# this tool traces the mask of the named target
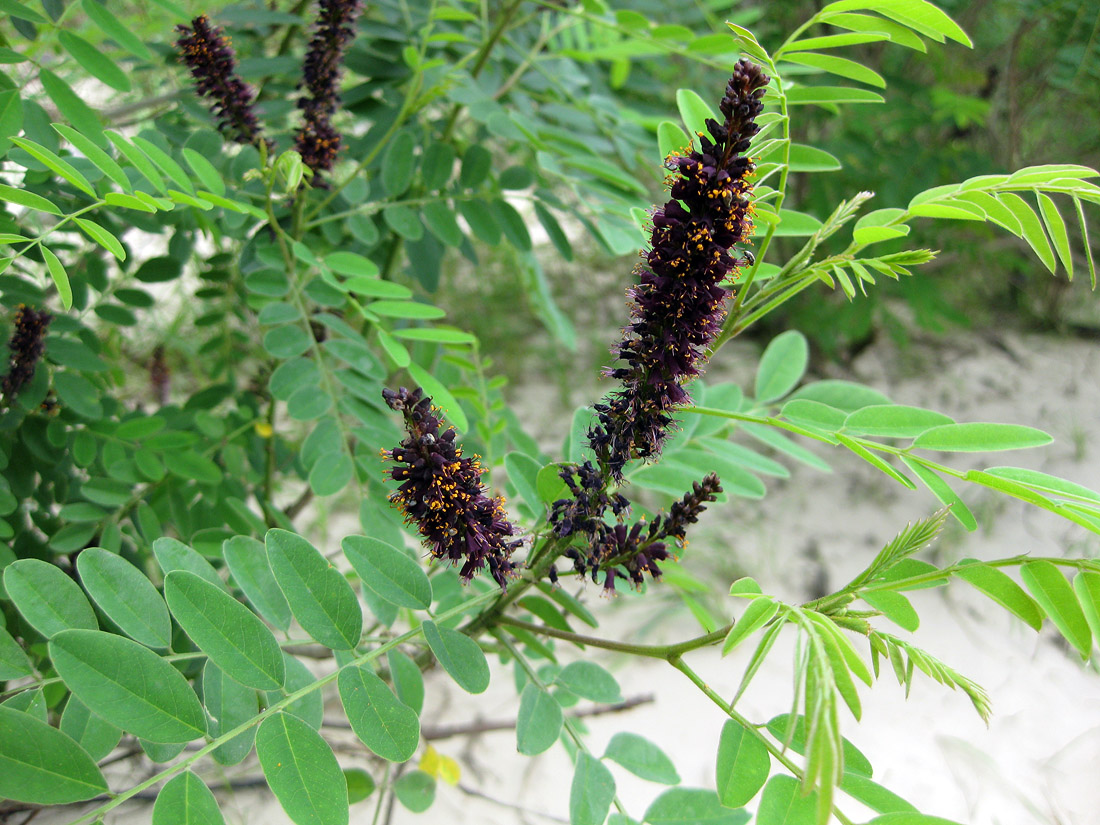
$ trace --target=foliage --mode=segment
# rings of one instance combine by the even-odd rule
[[[948,183],[1070,157],[1095,167],[1100,153],[1092,107],[1084,103],[1100,94],[1100,54],[1094,34],[1100,14],[1094,4],[1078,2],[993,2],[941,3],[974,39],[974,50],[930,48],[910,39],[894,49],[875,41],[851,46],[845,51],[880,74],[893,90],[883,103],[844,110],[816,107],[800,120],[799,139],[817,146],[827,146],[837,162],[811,186],[797,187],[798,208],[820,215],[840,198],[874,180],[877,199],[902,204],[931,184]],[[1095,322],[1090,313],[1079,311],[1085,290],[1072,279],[1083,272],[1060,268],[1053,279],[1034,266],[1034,258],[1026,240],[1011,237],[980,222],[962,221],[951,226],[920,220],[912,225],[911,243],[942,247],[948,254],[925,269],[923,277],[888,283],[855,301],[808,294],[793,301],[765,327],[775,332],[790,324],[806,333],[827,357],[853,356],[875,335],[886,332],[903,344],[917,326],[934,332],[957,325],[1021,324],[1089,333]],[[781,42],[788,30],[817,10],[812,4],[792,3],[773,10],[758,22],[757,34],[762,43]],[[985,263],[994,255],[999,263],[995,274],[986,272]],[[899,161],[922,174],[897,174]],[[1071,208],[1066,215],[1072,224],[1076,219]]]
[[[905,592],[963,581],[1038,631],[1047,618],[1085,661],[1100,641],[1100,564],[1091,559],[1013,557],[936,566],[918,557],[950,517],[975,530],[969,490],[988,487],[1100,533],[1100,493],[1022,467],[971,467],[965,455],[1045,446],[1051,436],[1027,425],[956,421],[934,410],[897,404],[873,388],[836,380],[805,382],[808,341],[792,328],[770,341],[750,387],[689,381],[729,341],[811,287],[872,295],[882,278],[913,280],[936,253],[907,242],[916,221],[968,221],[1021,239],[1046,269],[1095,273],[1085,220],[1100,196],[1091,167],[1061,162],[972,177],[868,208],[870,178],[814,214],[790,208],[796,186],[840,165],[834,154],[792,137],[803,112],[882,102],[883,75],[836,51],[873,43],[922,50],[971,40],[949,15],[924,0],[840,0],[823,7],[770,51],[749,31],[759,13],[737,9],[727,30],[714,3],[674,24],[631,8],[549,3],[323,3],[316,28],[304,3],[287,12],[247,3],[191,19],[169,0],[150,6],[144,23],[99,0],[3,2],[1,62],[0,298],[11,320],[0,443],[0,763],[4,808],[85,803],[71,824],[90,822],[155,788],[154,822],[219,822],[216,769],[251,760],[293,822],[348,823],[352,803],[429,810],[439,781],[456,782],[461,765],[423,742],[424,671],[433,665],[473,696],[511,665],[519,697],[516,749],[529,757],[562,743],[575,764],[567,811],[574,825],[622,822],[848,822],[840,792],[892,821],[939,822],[873,781],[870,761],[841,736],[842,708],[859,720],[862,692],[888,667],[907,690],[918,673],[967,696],[984,719],[991,705],[981,686],[883,625],[917,631],[920,617]],[[925,488],[943,509],[904,530],[842,588],[804,604],[785,603],[748,577],[732,582],[716,616],[682,586],[691,578],[673,563],[702,509],[768,493],[763,477],[790,477],[789,463],[830,468],[805,439],[851,453],[907,489]],[[476,318],[446,318],[464,268],[491,279],[490,255],[521,274],[525,299],[562,352],[574,347],[576,331],[550,293],[532,231],[536,224],[565,261],[582,235],[620,257],[646,247],[611,401],[577,409],[557,462],[505,401]],[[726,723],[716,741],[716,788],[684,788],[672,760],[641,735],[619,732],[601,757],[592,753],[570,702],[621,703],[618,680],[582,653],[595,647],[668,662],[716,706]],[[672,588],[707,632],[672,645],[577,633],[600,625],[586,575],[607,590]],[[745,718],[735,705],[782,634],[798,639],[790,712],[764,723]],[[756,645],[733,702],[716,694],[686,661],[694,649]],[[322,697],[337,694],[351,730],[371,754],[367,772],[336,759]],[[124,740],[159,766],[148,778],[110,792],[101,768]],[[615,793],[619,770],[670,786],[644,812]],[[329,541],[317,521],[352,509],[363,533]],[[672,199],[653,214],[657,156],[666,156]],[[630,499],[650,493],[669,511],[632,521]],[[509,506],[485,488],[492,469],[508,480]],[[175,58],[178,45],[225,137]],[[663,96],[669,81],[700,77],[700,87]],[[665,117],[674,96],[682,123]]]

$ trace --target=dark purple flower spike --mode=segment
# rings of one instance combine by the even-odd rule
[[[636,587],[642,584],[646,573],[656,580],[662,573],[657,563],[675,557],[675,551],[685,546],[687,526],[696,522],[708,503],[714,501],[722,489],[718,477],[712,473],[693,485],[693,489],[672,505],[668,515],[660,514],[647,524],[643,520],[628,526],[625,522],[631,504],[622,494],[607,492],[605,481],[590,461],[580,465],[570,464],[562,467],[561,476],[569,488],[572,498],[555,501],[549,519],[558,537],[578,536],[583,538],[583,544],[566,547],[563,555],[572,560],[576,573],[591,575],[594,582],[600,570],[605,572],[604,587],[606,592],[614,592],[616,577],[628,578]],[[614,524],[605,523],[604,517],[609,508],[616,519]],[[557,576],[553,569],[551,579]]]
[[[623,386],[595,406],[598,421],[588,433],[590,447],[615,481],[621,481],[623,467],[633,457],[647,458],[659,453],[670,428],[675,408],[691,401],[682,384],[700,374],[706,348],[720,331],[729,292],[722,283],[742,261],[729,253],[732,246],[744,242],[751,233],[750,177],[754,164],[743,154],[759,128],[754,121],[764,107],[761,101],[769,79],[759,67],[745,60],[738,61],[720,104],[725,123],[707,119],[708,134],[699,133],[699,148],[683,156],[670,156],[665,163],[671,171],[671,199],[654,213],[650,247],[639,270],[640,283],[630,291],[632,320],[624,330],[623,339],[613,350],[623,365],[607,369],[607,374],[621,381]]]
[[[44,310],[39,311],[25,305],[19,305],[14,318],[14,329],[8,345],[9,349],[9,369],[0,384],[5,402],[10,404],[26,384],[31,381],[35,373],[37,364],[44,351],[44,340],[47,328],[53,317],[50,313]]]
[[[317,174],[331,170],[339,152],[341,137],[331,123],[331,116],[339,102],[338,88],[342,61],[348,44],[354,37],[354,24],[361,11],[361,4],[352,0],[320,0],[315,31],[303,66],[303,82],[306,92],[299,100],[298,105],[303,111],[303,124],[296,138],[296,148],[306,165]]]
[[[175,30],[181,34],[176,43],[182,60],[190,69],[199,95],[210,99],[213,112],[217,118],[219,130],[238,142],[258,145],[262,141],[261,128],[253,110],[254,92],[235,72],[236,61],[229,37],[223,36],[221,27],[212,27],[206,15],[200,15],[193,20],[190,26],[179,24]]]
[[[408,435],[396,449],[382,451],[383,456],[398,463],[389,473],[400,485],[389,499],[404,512],[407,523],[416,525],[432,557],[463,564],[459,575],[466,581],[485,567],[503,590],[516,569],[509,557],[523,541],[507,539],[517,532],[504,513],[502,497],[488,497],[481,481],[482,470],[478,456],[464,458],[453,428],[444,426],[438,410],[420,388],[410,391],[403,387],[396,391],[383,389],[383,397],[388,406],[403,415]]]

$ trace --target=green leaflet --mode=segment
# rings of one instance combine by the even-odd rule
[[[82,583],[90,596],[113,623],[128,636],[150,648],[167,649],[171,643],[171,622],[164,600],[144,573],[124,559],[102,548],[86,548],[77,558],[77,569]]]
[[[342,574],[335,568],[306,540],[286,530],[272,529],[266,534],[266,550],[271,568],[292,612],[305,631],[322,644],[336,650],[351,650],[358,644],[362,628],[362,612],[354,592]]]
[[[680,778],[672,761],[656,744],[636,734],[625,732],[618,732],[611,738],[602,758],[613,760],[640,778],[668,785],[679,784]]]
[[[281,648],[271,632],[256,615],[221,589],[186,571],[176,570],[167,575],[164,582],[165,598],[173,615],[184,631],[218,667],[245,686],[263,690],[272,690],[281,687],[286,679]]]
[[[234,582],[239,586],[248,600],[262,617],[276,627],[284,631],[288,629],[292,618],[289,606],[270,568],[264,544],[248,536],[235,536],[223,542],[223,554]]]
[[[709,789],[676,787],[665,791],[653,801],[647,809],[643,818],[645,822],[651,825],[695,825],[700,822],[709,825],[742,825],[750,819],[750,813],[742,808],[732,809],[723,806],[714,790]],[[766,820],[758,820],[763,824]]]
[[[912,448],[919,449],[952,452],[987,452],[1035,447],[1050,444],[1054,440],[1049,434],[1034,428],[1020,425],[995,423],[963,423],[938,426],[925,430],[913,440]]]
[[[92,608],[80,587],[57,566],[37,559],[20,559],[4,568],[3,583],[8,595],[25,620],[47,639],[60,632],[73,628],[97,630],[99,626]]]
[[[401,702],[370,666],[370,664],[341,669],[338,679],[339,694],[348,720],[359,739],[378,756],[393,762],[404,762],[412,756],[419,744],[420,732],[419,720],[416,711]]]
[[[607,816],[615,791],[615,781],[610,771],[597,759],[583,751],[578,751],[576,758],[569,800],[569,817],[571,825],[602,825]]]
[[[363,536],[347,536],[342,543],[345,554],[360,577],[363,585],[385,600],[400,607],[427,609],[432,602],[432,591],[430,582],[422,567],[403,552],[379,540]]]
[[[71,737],[96,761],[105,757],[117,746],[123,733],[119,728],[104,721],[94,714],[75,695],[70,695],[67,701],[60,720],[59,729]]]
[[[737,808],[753,799],[763,786],[769,774],[771,762],[767,749],[763,743],[731,719],[725,722],[719,742],[716,761],[716,782],[719,799],[724,807]]]
[[[224,820],[214,794],[200,778],[188,770],[172,778],[161,789],[154,804],[152,814],[152,825],[224,825]]]
[[[1043,613],[1033,599],[1006,574],[996,568],[986,566],[976,560],[963,559],[960,563],[974,562],[956,571],[955,575],[968,583],[1011,612],[1037,631],[1042,627]]]
[[[1020,569],[1021,578],[1036,601],[1066,639],[1077,649],[1084,660],[1089,659],[1092,643],[1092,635],[1089,624],[1073,589],[1067,579],[1055,565],[1046,561],[1026,562]]]
[[[256,733],[256,749],[264,775],[272,791],[291,820],[300,825],[349,825],[347,786],[335,756],[326,741],[305,722],[291,714],[280,712],[264,719]]]
[[[766,784],[758,809],[757,816],[758,821],[770,825],[814,825],[818,821],[816,809],[818,792],[814,791],[807,795],[803,794],[797,779],[783,775],[775,775]]]
[[[196,695],[182,675],[170,664],[142,645],[123,637],[98,631],[74,629],[60,632],[51,639],[49,647],[50,658],[65,684],[91,711],[106,721],[151,742],[167,744],[189,742],[204,735],[206,731],[205,715]]]
[[[45,805],[65,804],[89,799],[107,791],[107,785],[97,766],[88,755],[70,736],[24,712],[0,706],[0,796],[14,801]]]
[[[452,629],[438,627],[433,621],[426,621],[422,624],[424,636],[437,660],[452,678],[467,692],[475,694],[484,692],[488,687],[490,679],[490,671],[484,654],[478,644],[468,636]]]
[[[588,661],[577,661],[566,666],[555,678],[555,682],[573,694],[598,702],[610,704],[623,701],[618,683],[610,673],[598,664]]]
[[[556,699],[552,695],[533,683],[528,683],[522,691],[516,727],[517,752],[529,756],[534,756],[548,749],[557,741],[563,727],[564,719],[561,707]]]
[[[244,686],[224,673],[212,662],[208,660],[202,671],[201,688],[203,704],[211,718],[209,729],[210,737],[217,738],[256,716],[259,705],[257,692]],[[234,765],[242,761],[252,749],[255,737],[255,727],[251,727],[216,748],[213,753],[214,760],[223,765]]]

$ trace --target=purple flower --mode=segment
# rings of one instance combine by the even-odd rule
[[[685,545],[687,525],[696,522],[708,502],[714,501],[721,488],[718,477],[712,473],[693,485],[693,489],[674,504],[667,515],[659,515],[650,522],[639,521],[629,526],[624,522],[629,510],[629,501],[619,493],[608,493],[606,481],[590,461],[580,465],[570,464],[563,467],[561,474],[573,497],[553,502],[550,521],[556,535],[562,538],[578,536],[584,543],[567,547],[562,554],[572,560],[576,573],[590,575],[595,582],[598,571],[605,571],[604,592],[614,593],[616,577],[629,579],[636,587],[642,584],[646,573],[656,580],[662,573],[657,563],[673,557],[669,544],[678,549]],[[617,522],[609,525],[603,518],[610,508]],[[556,579],[557,570],[552,570],[551,580]]]
[[[200,15],[193,20],[190,26],[180,24],[175,28],[180,34],[176,44],[183,62],[190,68],[199,95],[210,98],[212,111],[218,119],[218,129],[238,142],[257,144],[262,140],[260,127],[253,109],[254,91],[235,74],[235,55],[228,37],[223,37],[220,27],[211,27],[207,15]]]
[[[420,388],[410,391],[403,387],[396,391],[383,389],[383,398],[390,408],[403,414],[408,435],[396,449],[381,451],[384,457],[398,462],[389,475],[401,484],[389,499],[404,512],[407,523],[416,525],[432,557],[464,563],[459,574],[467,581],[485,566],[503,590],[516,570],[509,557],[523,541],[507,539],[517,531],[507,519],[501,497],[488,497],[481,481],[482,470],[478,456],[466,458],[456,440],[456,430],[443,425],[438,411]]]
[[[306,165],[317,173],[331,170],[340,148],[341,137],[331,124],[330,118],[339,103],[338,86],[343,56],[348,44],[354,37],[354,23],[361,10],[360,3],[353,0],[320,0],[315,30],[303,67],[303,82],[306,92],[299,100],[298,105],[303,111],[304,123],[296,138],[296,148]]]
[[[32,380],[36,370],[36,366],[44,351],[44,336],[53,316],[45,310],[39,311],[25,305],[19,305],[14,318],[14,330],[9,341],[9,369],[0,385],[5,401],[10,404],[26,384]]]
[[[623,339],[613,350],[623,364],[605,371],[623,385],[595,406],[598,422],[588,431],[589,443],[599,460],[616,481],[621,481],[623,467],[633,457],[647,458],[658,454],[668,433],[675,408],[691,400],[682,385],[700,373],[705,350],[720,331],[729,293],[722,283],[741,262],[729,253],[732,246],[744,242],[752,231],[749,176],[754,166],[743,154],[759,128],[755,123],[769,79],[756,64],[739,60],[720,104],[725,123],[707,119],[708,134],[698,133],[699,148],[683,156],[670,156],[665,163],[672,172],[671,199],[654,213],[650,247],[640,268],[640,283],[630,291],[632,320],[624,330]]]

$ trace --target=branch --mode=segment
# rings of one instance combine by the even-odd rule
[[[668,660],[695,649],[713,644],[723,640],[732,627],[732,623],[711,633],[671,645],[641,645],[621,642],[578,634],[528,622],[506,616],[501,616],[496,619],[498,624],[516,627],[530,632],[565,640],[581,646],[589,646],[642,656]]]
[[[464,724],[429,726],[422,727],[421,736],[428,741],[433,741],[461,736],[516,729],[517,719],[509,720],[480,720]],[[621,712],[655,701],[654,694],[642,694],[614,704],[604,705],[578,710],[565,715],[569,718],[581,718]],[[322,723],[326,727],[336,729],[351,729],[351,725],[343,720],[326,720]]]

